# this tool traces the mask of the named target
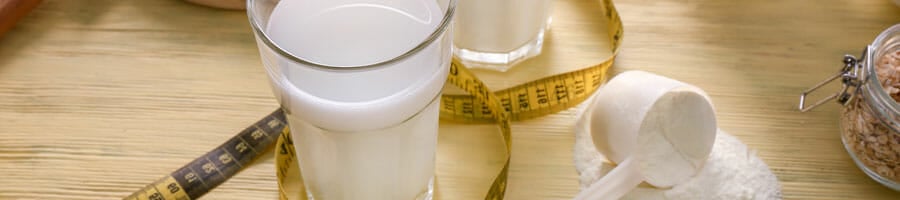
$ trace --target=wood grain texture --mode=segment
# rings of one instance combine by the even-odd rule
[[[277,107],[259,60],[255,43],[244,12],[213,9],[174,0],[47,0],[0,40],[0,199],[118,199],[159,178],[214,147]],[[900,9],[887,0],[852,1],[788,0],[783,1],[651,0],[617,0],[616,4],[625,24],[625,39],[613,72],[638,69],[669,76],[704,88],[715,101],[720,127],[744,141],[769,164],[782,183],[786,199],[897,199],[900,195],[870,180],[854,165],[840,143],[837,105],[827,105],[807,114],[795,111],[799,92],[839,69],[842,54],[858,52],[882,30],[900,21]],[[580,190],[572,161],[574,109],[532,120],[513,123],[513,153],[507,199],[570,199]],[[558,0],[545,54],[503,73],[475,71],[495,90],[545,76],[588,66],[610,56],[596,0]],[[438,148],[437,191],[438,199],[480,199],[501,163],[501,144],[494,125],[473,125],[442,122]],[[273,199],[277,197],[273,159],[270,154],[207,195],[203,199]]]

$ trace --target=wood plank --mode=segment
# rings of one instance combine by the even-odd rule
[[[208,8],[180,1],[134,0],[46,0],[0,40],[0,178],[0,199],[111,199],[123,197],[211,149],[278,106],[272,95],[244,12]],[[799,92],[837,70],[843,53],[856,54],[882,30],[900,21],[900,9],[889,1],[786,0],[782,1],[646,0],[620,0],[615,2],[625,23],[625,39],[613,73],[638,69],[653,72],[694,84],[706,90],[715,102],[720,126],[749,145],[769,164],[781,181],[786,199],[896,199],[898,194],[869,179],[851,161],[839,140],[838,105],[827,105],[807,114],[795,111]],[[572,161],[574,108],[540,118],[515,123],[508,199],[570,199],[580,190]],[[504,73],[475,71],[494,90],[597,63],[610,55],[596,0],[561,0],[556,3],[553,27],[548,35],[546,53]],[[500,140],[493,125],[476,125],[441,122],[437,166],[437,199],[480,199],[501,162]],[[207,195],[204,199],[273,199],[277,198],[273,158],[268,155]]]

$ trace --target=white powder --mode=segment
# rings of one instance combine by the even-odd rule
[[[719,129],[712,152],[700,172],[694,177],[683,183],[668,189],[660,189],[644,184],[626,194],[622,199],[721,199],[725,200],[750,199],[756,200],[767,199],[782,199],[781,187],[776,177],[762,160],[756,155],[755,151],[748,149],[746,145],[736,138]],[[607,173],[615,167],[601,154],[596,150],[589,132],[583,128],[576,128],[576,139],[574,153],[574,163],[580,176],[581,189],[584,189]],[[585,121],[578,121],[575,127],[584,127]]]

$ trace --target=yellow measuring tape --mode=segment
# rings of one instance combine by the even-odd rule
[[[441,95],[441,119],[469,122],[493,122],[498,124],[507,150],[504,166],[495,178],[484,199],[491,200],[504,199],[510,162],[511,142],[510,122],[538,117],[558,112],[579,104],[589,97],[607,78],[607,71],[611,66],[623,38],[623,29],[621,20],[611,0],[601,0],[608,23],[608,32],[613,55],[599,64],[578,70],[543,78],[496,92],[492,92],[470,71],[457,58],[452,60],[447,82],[466,91],[467,95]],[[300,173],[293,141],[283,112],[279,109],[247,128],[218,147],[159,180],[124,198],[128,200],[184,200],[197,199],[233,176],[274,145],[280,199],[284,200],[307,199]]]

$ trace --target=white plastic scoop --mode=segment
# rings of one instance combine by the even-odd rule
[[[575,127],[590,129],[595,143],[599,151],[618,164],[615,169],[580,193],[575,199],[618,199],[644,181],[656,187],[667,188],[683,182],[694,176],[701,169],[711,150],[714,142],[717,126],[713,107],[707,95],[699,88],[671,79],[641,71],[629,71],[621,74],[599,89],[590,106],[583,117],[588,117],[589,127]]]

